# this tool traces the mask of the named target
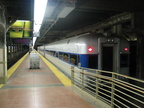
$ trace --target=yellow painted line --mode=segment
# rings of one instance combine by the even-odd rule
[[[8,71],[8,78],[13,74],[18,67],[26,57],[28,54],[27,52],[23,57],[14,64]]]
[[[15,71],[25,58],[28,54],[29,53],[26,54],[19,60],[10,68],[8,69],[7,74],[8,72],[7,78],[9,78]],[[0,84],[0,88],[2,88],[4,85],[5,84]]]
[[[53,65],[46,59],[41,55],[39,54],[41,58],[53,72],[63,84],[63,85],[67,87],[67,86],[71,86],[72,84],[71,85],[71,80],[67,77],[58,69]]]
[[[0,84],[0,88],[2,88],[4,84]]]

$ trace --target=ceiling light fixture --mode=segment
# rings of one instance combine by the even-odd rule
[[[33,33],[34,31],[33,41],[33,45],[34,45],[36,38],[36,36],[39,36],[38,33],[39,35],[39,32],[43,19],[46,7],[47,3],[48,0],[34,0],[34,29]]]

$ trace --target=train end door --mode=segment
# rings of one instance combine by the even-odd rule
[[[119,50],[119,46],[118,48],[119,44],[119,40],[117,39],[112,39],[114,40],[110,42],[109,40],[108,42],[108,38],[99,38],[98,40],[99,50],[98,48],[99,52],[99,58],[98,56],[99,60],[98,61],[99,65],[99,69],[108,71],[117,72],[118,74],[119,68],[119,52],[118,54]]]

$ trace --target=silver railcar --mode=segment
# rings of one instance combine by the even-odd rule
[[[88,33],[86,34],[77,36],[69,38],[55,42],[38,47],[39,52],[44,56],[56,66],[61,70],[69,77],[70,77],[71,73],[70,68],[72,64],[78,68],[81,67],[97,69],[110,71],[115,72],[126,75],[129,75],[129,42],[125,39],[121,37],[117,36],[106,36],[102,34],[94,34]]]

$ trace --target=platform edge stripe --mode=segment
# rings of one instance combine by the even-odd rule
[[[28,54],[27,52],[23,57],[16,62],[12,67],[8,69],[8,77],[7,75],[8,79],[14,72],[23,61],[26,57]]]
[[[58,69],[53,65],[46,59],[41,55],[38,53],[43,61],[47,64],[47,65],[57,77],[62,83],[65,87],[66,87],[73,85],[71,84],[71,80],[67,77]]]
[[[2,88],[4,84],[0,84],[0,88]]]

